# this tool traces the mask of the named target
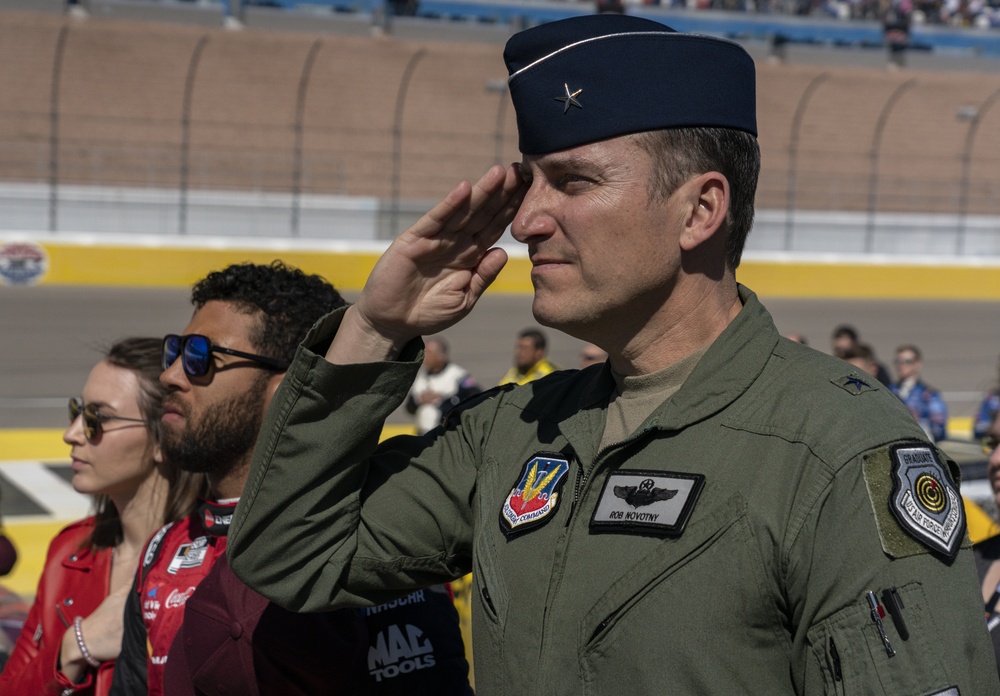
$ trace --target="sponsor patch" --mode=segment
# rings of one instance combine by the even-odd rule
[[[376,682],[392,679],[419,670],[434,667],[436,663],[433,644],[419,628],[410,624],[403,625],[393,624],[377,634],[368,651],[368,666],[369,672]]]
[[[236,506],[236,502],[226,503],[217,503],[210,501],[203,501],[197,510],[201,516],[203,527],[208,534],[218,537],[226,536],[228,532],[228,528],[232,521],[233,514]]]
[[[175,553],[168,566],[167,572],[171,574],[175,574],[182,569],[192,568],[200,566],[203,562],[208,549],[207,537],[202,536],[197,538],[191,542],[180,545]]]
[[[557,508],[563,483],[570,467],[565,455],[558,453],[539,452],[532,456],[525,464],[519,479],[505,500],[500,513],[500,527],[507,537],[535,528],[549,519]]]
[[[186,590],[180,591],[175,588],[171,592],[164,604],[167,609],[182,608],[195,590],[195,586],[189,586]]]
[[[678,537],[683,531],[706,480],[703,475],[678,472],[651,472],[628,470],[619,470],[608,475],[590,524],[591,529],[614,531],[652,532]]]
[[[0,246],[0,282],[9,285],[31,285],[36,283],[44,276],[48,269],[48,255],[44,248],[34,243],[10,243]]]
[[[155,586],[146,592],[146,597],[142,602],[142,612],[144,620],[149,621],[155,621],[161,608],[161,603],[157,600],[158,588],[160,586]]]
[[[959,688],[956,685],[947,689],[928,695],[931,696],[960,696]]]
[[[401,598],[373,607],[368,607],[363,609],[366,616],[372,616],[383,612],[388,611],[404,606],[422,603],[426,601],[424,590],[419,590]]]
[[[902,528],[918,541],[951,559],[955,557],[963,540],[965,529],[964,509],[961,499],[932,446],[914,445],[895,445],[889,450],[892,463],[893,487],[890,499],[890,509]]]

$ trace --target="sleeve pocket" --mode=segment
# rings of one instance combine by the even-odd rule
[[[948,672],[941,663],[932,641],[934,633],[927,624],[930,613],[920,582],[913,582],[898,588],[904,606],[902,613],[909,635],[906,641],[901,637],[899,628],[888,613],[883,619],[884,632],[894,651],[894,656],[889,656],[873,619],[865,596],[860,596],[857,601],[809,629],[808,636],[812,657],[806,669],[806,683],[816,685],[822,694],[851,696],[857,694],[898,695],[949,693]]]

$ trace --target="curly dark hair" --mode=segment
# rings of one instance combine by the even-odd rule
[[[249,263],[233,264],[219,271],[212,272],[193,286],[190,300],[198,310],[210,301],[223,301],[231,304],[239,312],[259,316],[259,321],[250,338],[256,350],[263,355],[285,361],[292,360],[296,349],[316,321],[327,313],[347,303],[333,286],[320,276],[307,274],[276,259],[267,265]]]

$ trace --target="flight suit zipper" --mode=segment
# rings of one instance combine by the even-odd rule
[[[582,462],[578,469],[574,486],[573,497],[571,501],[570,510],[566,520],[565,527],[569,527],[572,520],[582,491],[590,477],[585,471]],[[614,449],[625,445],[632,441],[630,438],[622,441],[608,445],[603,448],[596,454],[591,467],[591,472],[595,471],[599,468],[602,458],[610,451]],[[640,436],[648,432],[648,428],[636,434],[636,440]]]
[[[565,559],[568,555],[571,538],[570,526],[575,517],[578,502],[585,487],[593,474],[599,470],[608,454],[615,450],[638,442],[653,429],[652,424],[646,424],[629,438],[603,447],[596,453],[588,473],[580,462],[574,488],[573,497],[564,527],[564,542],[558,545],[553,565],[553,572],[558,574],[547,595],[542,620],[542,631],[539,643],[538,665],[544,664],[543,657],[547,650],[547,643],[549,635],[549,609],[553,604],[560,587],[565,564]],[[604,629],[614,617],[613,613],[603,621],[595,631],[594,636]]]

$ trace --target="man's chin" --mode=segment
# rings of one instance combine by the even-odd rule
[[[574,310],[573,306],[560,302],[554,302],[551,297],[542,299],[536,294],[532,307],[532,313],[537,323],[543,326],[557,330],[582,340],[590,340],[584,337],[590,335],[589,327],[588,315]]]
[[[540,324],[547,327],[559,329],[561,324],[560,317],[565,312],[559,311],[561,307],[549,294],[541,295],[536,291],[532,305],[532,313],[536,321]]]
[[[161,449],[164,459],[168,464],[190,473],[203,473],[208,474],[213,473],[215,463],[212,459],[201,456],[198,452],[184,445],[182,438],[172,439],[165,433],[161,440]]]

